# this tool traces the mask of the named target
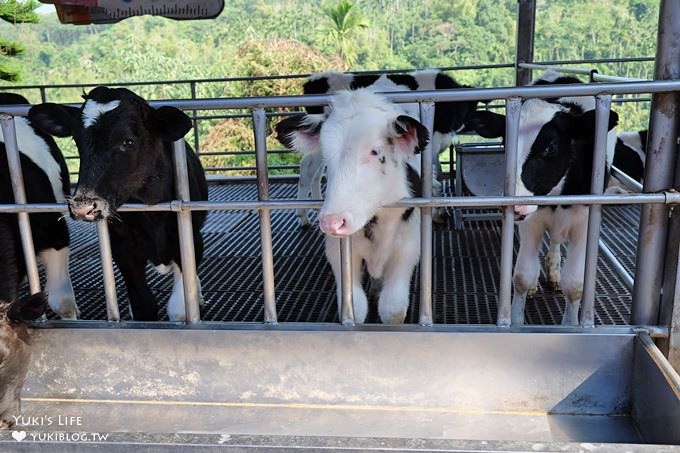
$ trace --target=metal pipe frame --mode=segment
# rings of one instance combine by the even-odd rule
[[[594,327],[595,311],[595,294],[599,240],[602,215],[601,211],[602,207],[598,205],[593,205],[589,207],[584,280],[580,314],[580,323],[582,327]],[[604,191],[606,167],[606,161],[608,126],[611,107],[611,95],[601,95],[596,97],[596,110],[595,133],[591,182],[591,194],[601,195]]]
[[[661,297],[665,253],[669,250],[667,242],[668,232],[668,210],[666,206],[650,205],[642,206],[640,227],[638,238],[639,249],[636,261],[636,275],[631,312],[631,322],[635,323],[658,322]],[[680,99],[677,92],[654,93],[651,107],[643,189],[648,193],[665,190],[673,185],[680,129],[680,117],[678,110]],[[679,82],[680,76],[680,3],[676,0],[662,0],[660,4],[657,47],[654,76],[656,80],[674,80],[673,84]]]
[[[433,198],[429,196],[404,200],[386,207],[402,207],[430,208],[438,206],[451,207],[505,207],[501,264],[501,292],[499,299],[499,326],[508,325],[511,290],[512,245],[514,232],[514,217],[511,207],[518,204],[548,205],[565,204],[613,205],[620,204],[659,204],[664,205],[680,203],[680,194],[671,191],[645,194],[518,197],[512,196],[516,174],[516,160],[519,113],[522,98],[549,97],[572,95],[601,95],[598,99],[598,129],[603,129],[604,116],[608,113],[612,94],[651,92],[680,91],[680,82],[640,82],[625,84],[590,84],[566,86],[552,86],[390,93],[385,96],[396,102],[425,102],[472,99],[490,99],[502,94],[511,94],[506,103],[508,111],[506,127],[506,197],[459,197]],[[125,204],[120,211],[173,211],[178,212],[183,255],[183,268],[187,305],[187,316],[190,322],[198,322],[197,283],[194,260],[185,257],[184,252],[194,254],[190,216],[191,211],[247,209],[260,211],[265,291],[265,320],[270,323],[276,319],[272,246],[269,210],[320,207],[320,201],[269,200],[265,137],[266,131],[266,107],[321,104],[327,102],[329,96],[297,96],[270,98],[201,100],[151,103],[156,106],[173,104],[189,110],[200,109],[252,108],[256,142],[259,199],[255,201],[231,202],[189,201],[185,153],[183,142],[178,140],[174,146],[178,180],[178,200],[153,205]],[[29,204],[16,203],[12,205],[0,205],[0,212],[57,212],[66,210],[66,204]],[[351,271],[342,277],[343,292],[342,297],[345,301],[351,293]],[[343,266],[351,262],[351,242],[341,245]],[[343,305],[341,316],[343,321],[352,320],[352,303]],[[26,107],[0,107],[16,114],[25,113]],[[598,131],[596,146],[606,141],[606,131]],[[7,117],[2,128],[10,130],[8,137],[12,137],[14,130]],[[432,105],[423,105],[425,119],[429,122]],[[596,239],[599,226],[599,218],[589,229]],[[594,267],[589,263],[586,269],[594,275]],[[424,165],[424,175],[432,170],[428,165]],[[601,171],[596,164],[594,172],[599,177]],[[424,177],[424,184],[432,179]]]
[[[344,237],[339,240],[340,254],[340,260],[341,280],[340,284],[341,296],[340,321],[343,326],[355,326],[355,319],[353,303],[353,286],[352,263],[352,250],[351,237]]]
[[[98,241],[102,266],[104,289],[107,312],[107,318],[109,321],[120,322],[120,317],[119,308],[117,296],[113,266],[113,262],[108,225],[107,220],[101,220],[96,223],[98,237]]]
[[[517,26],[516,49],[515,76],[516,86],[528,85],[532,77],[532,70],[522,65],[525,63],[530,63],[533,61],[534,47],[534,36],[536,16],[536,0],[518,0]]]
[[[578,68],[559,66],[539,64],[519,63],[518,67],[526,69],[537,69],[546,70],[551,69],[559,73],[572,74],[587,75],[595,82],[609,82],[613,83],[622,82],[637,82],[646,81],[645,79],[611,76],[600,74],[594,69],[582,68]]]
[[[631,178],[631,177],[614,166],[611,166],[610,169],[611,176],[615,177],[618,181],[625,185],[629,189],[637,193],[641,193],[643,190],[642,184],[635,180]]]
[[[277,324],[277,315],[275,293],[272,234],[270,209],[265,208],[259,210],[260,237],[261,241],[263,284],[264,316],[265,324]],[[263,201],[269,201],[269,194],[268,166],[266,144],[266,118],[265,111],[260,108],[254,108],[252,112],[256,153],[258,200]]]
[[[193,232],[192,213],[181,209],[177,212],[181,261],[181,273],[184,291],[186,314],[186,321],[191,324],[200,323],[199,292],[199,284],[197,274]],[[191,199],[189,186],[186,149],[184,138],[173,143],[173,151],[175,167],[175,180],[177,196],[182,201],[187,201]]]
[[[632,291],[634,283],[634,279],[616,257],[610,248],[600,239],[598,242],[599,251],[600,251],[605,259],[613,266],[614,270],[618,276],[622,279],[627,288]]]
[[[432,248],[433,244],[432,231],[432,207],[425,207],[420,209],[421,219],[420,244],[421,248],[420,263],[420,290],[419,323],[423,326],[429,326],[433,325],[432,304],[432,263],[433,255]],[[428,140],[426,147],[421,152],[421,170],[422,192],[423,198],[431,198],[433,187],[433,159],[432,140]],[[419,104],[421,123],[425,126],[432,137],[434,124],[434,102]]]
[[[25,205],[27,201],[20,156],[18,148],[14,117],[0,114],[0,124],[3,134],[9,169],[11,180],[11,184],[15,202],[18,206]],[[41,288],[37,265],[37,262],[29,216],[28,212],[17,212],[18,218],[19,230],[22,246],[30,292],[33,294],[40,292]]]
[[[500,277],[497,321],[497,325],[506,327],[511,325],[512,276],[513,253],[514,247],[514,205],[503,206],[503,217],[501,237]],[[520,98],[507,98],[506,105],[506,142],[505,149],[506,163],[504,185],[504,196],[514,196],[516,187],[517,161],[520,115],[522,102]]]

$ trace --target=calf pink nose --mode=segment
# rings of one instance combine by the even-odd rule
[[[347,219],[345,215],[339,214],[328,214],[320,217],[320,227],[323,232],[327,234],[334,235],[342,235],[346,234],[347,230]]]

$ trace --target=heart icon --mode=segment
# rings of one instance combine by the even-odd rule
[[[26,435],[26,431],[13,431],[12,433],[12,437],[19,442],[25,439],[27,434]]]

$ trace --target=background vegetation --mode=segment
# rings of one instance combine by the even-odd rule
[[[0,38],[22,43],[26,50],[18,64],[22,79],[13,85],[95,84],[304,73],[332,70],[404,69],[502,63],[514,62],[517,0],[356,0],[354,6],[346,0],[228,0],[222,14],[212,21],[176,21],[152,17],[133,18],[113,25],[72,26],[59,24],[55,14],[41,16],[41,24],[0,24]],[[655,56],[658,0],[539,0],[535,44],[535,60],[595,59],[616,57]],[[200,120],[199,129],[203,151],[253,149],[248,120]],[[302,79],[286,79],[275,81],[199,83],[196,87],[197,97],[227,97],[300,93]],[[514,85],[513,69],[463,70],[450,73],[460,82],[481,87]],[[149,99],[186,98],[192,96],[189,83],[132,87],[135,91]],[[651,79],[654,63],[594,64],[601,73]],[[618,105],[622,129],[639,129],[647,126],[647,103]],[[253,164],[250,156],[204,156],[205,164],[224,166]],[[60,102],[77,102],[82,89],[62,88],[47,90],[48,100]],[[293,155],[271,155],[271,164],[296,162]],[[38,89],[23,91],[33,103],[41,100]]]

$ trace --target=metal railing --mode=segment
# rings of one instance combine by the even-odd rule
[[[510,322],[511,283],[514,222],[512,206],[520,204],[544,205],[589,205],[588,246],[583,302],[582,327],[593,327],[597,247],[600,231],[600,210],[602,205],[634,204],[647,205],[671,205],[680,203],[680,194],[669,190],[625,195],[602,195],[605,162],[604,153],[612,95],[628,94],[680,92],[680,81],[655,81],[618,84],[550,85],[544,86],[384,93],[385,97],[396,103],[419,103],[425,124],[432,129],[433,102],[506,99],[506,183],[504,196],[432,198],[430,178],[426,176],[432,167],[431,145],[423,154],[423,197],[406,199],[389,206],[421,208],[420,325],[432,325],[431,268],[432,248],[431,207],[504,207],[502,234],[498,326],[508,326]],[[595,96],[597,100],[596,117],[596,134],[591,195],[513,197],[520,109],[522,99],[558,97],[562,96]],[[188,201],[186,161],[177,150],[183,150],[183,139],[175,143],[176,181],[179,199],[154,205],[124,204],[119,211],[169,211],[177,213],[180,233],[179,238],[182,254],[185,297],[189,324],[199,323],[198,291],[191,233],[190,212],[198,210],[257,210],[260,214],[260,226],[264,293],[265,323],[276,324],[276,308],[270,209],[319,208],[322,201],[269,200],[265,137],[266,133],[265,108],[274,108],[326,105],[331,97],[327,95],[161,101],[149,102],[153,107],[174,106],[188,111],[219,109],[249,109],[252,113],[256,145],[258,201]],[[30,106],[0,106],[0,121],[4,133],[16,203],[0,205],[0,213],[18,213],[31,291],[39,290],[33,242],[27,213],[64,212],[67,204],[26,204],[12,115],[26,115]],[[98,230],[105,277],[104,283],[109,317],[115,321],[118,312],[106,224],[100,224]],[[351,274],[343,274],[341,322],[350,326],[354,323],[351,302]],[[345,267],[350,260],[351,249],[347,238],[341,248],[341,261]],[[649,299],[633,298],[633,309],[644,310],[643,305],[653,303]],[[646,242],[638,243],[640,254],[645,253]],[[642,291],[649,282],[635,281]]]
[[[201,89],[212,85],[287,79],[304,79],[312,75],[307,73],[264,76],[252,76],[133,82],[113,82],[42,85],[30,85],[2,86],[0,90],[39,92],[41,102],[52,101],[56,91],[67,89],[86,90],[102,84],[111,87],[146,87],[161,86],[173,88],[185,93],[186,99],[199,100]],[[227,177],[245,173],[254,173],[257,167],[249,165],[206,164],[206,157],[210,156],[214,158],[233,156],[255,156],[256,150],[204,149],[199,124],[209,121],[222,120],[243,120],[252,119],[250,112],[242,112],[226,114],[200,114],[198,109],[187,110],[193,125],[192,135],[190,142],[203,161],[206,172],[218,176]],[[567,67],[574,65],[590,65],[614,63],[629,63],[654,62],[654,57],[639,57],[635,58],[609,58],[590,60],[566,60],[546,62],[524,63],[518,65],[523,68],[544,69],[548,67],[558,67],[579,74],[598,77],[597,81],[624,81],[623,79],[599,74],[597,68],[588,69]],[[500,64],[489,64],[442,67],[435,69],[450,72],[497,69],[510,71],[515,69],[515,63],[502,63]],[[357,74],[384,74],[407,73],[417,69],[405,69],[362,71],[352,71]],[[268,166],[270,170],[280,171],[286,174],[295,175],[299,165],[285,164],[274,166]],[[618,103],[629,103],[648,102],[650,98],[619,98],[612,101]],[[265,113],[267,118],[275,118],[294,114],[294,112],[271,111]],[[268,154],[293,154],[289,149],[268,150]],[[503,101],[487,106],[493,109],[504,109]],[[65,156],[67,161],[78,161],[78,156]],[[238,181],[254,181],[256,177],[250,176]],[[451,159],[442,161],[443,165],[452,165]],[[75,176],[78,172],[72,171],[70,175]]]

